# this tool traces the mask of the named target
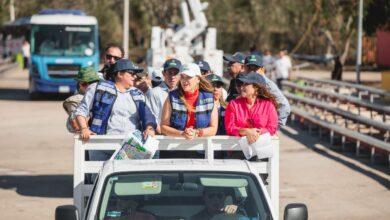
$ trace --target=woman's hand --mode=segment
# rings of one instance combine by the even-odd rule
[[[148,135],[152,136],[153,138],[155,135],[155,131],[153,127],[151,126],[147,126],[144,132],[143,131],[144,139],[146,139]]]
[[[89,129],[88,127],[84,127],[83,129],[82,127],[80,134],[81,140],[86,141],[88,141],[91,135],[96,135],[96,133],[95,133],[90,130]]]
[[[186,128],[182,134],[183,137],[189,140],[190,140],[194,139],[196,136],[196,130],[192,128]]]
[[[261,133],[261,129],[253,128],[251,128],[247,130],[246,135],[248,143],[249,144],[251,144],[257,141]]]

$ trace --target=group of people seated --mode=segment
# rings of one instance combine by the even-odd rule
[[[105,57],[106,65],[100,73],[96,73],[91,67],[81,68],[77,76],[79,92],[80,93],[67,99],[64,103],[64,107],[70,115],[68,121],[68,129],[73,132],[79,132],[81,140],[88,140],[91,135],[116,134],[123,134],[139,129],[145,136],[158,134],[185,138],[190,140],[199,137],[221,135],[246,136],[249,144],[255,142],[261,134],[269,132],[272,136],[277,132],[278,126],[284,125],[290,112],[290,107],[287,100],[275,84],[264,75],[264,69],[261,56],[255,55],[244,56],[238,53],[223,57],[228,64],[231,80],[226,98],[225,83],[221,77],[212,73],[208,63],[204,61],[182,64],[178,59],[169,59],[164,63],[162,72],[163,80],[153,87],[140,83],[145,77],[144,69],[138,66],[131,61],[123,58],[123,51],[119,45],[109,45],[105,51]],[[107,157],[107,155],[94,155],[98,157]],[[143,86],[137,88],[137,84]]]

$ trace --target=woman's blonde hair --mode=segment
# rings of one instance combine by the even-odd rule
[[[201,76],[196,76],[199,80],[199,90],[201,90],[207,92],[213,93],[213,86],[205,79]],[[182,87],[180,81],[178,84],[178,88],[179,98],[182,100],[186,107],[188,111],[192,112],[195,111],[191,106],[189,106],[185,99],[184,95],[184,91]]]

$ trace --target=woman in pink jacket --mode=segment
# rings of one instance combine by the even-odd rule
[[[277,103],[274,96],[270,94],[266,86],[264,77],[255,72],[251,72],[238,75],[237,80],[237,85],[240,95],[239,97],[231,101],[226,108],[225,117],[225,127],[228,135],[239,136],[246,136],[249,144],[254,143],[259,138],[260,134],[268,132],[272,135],[276,133],[278,124]]]

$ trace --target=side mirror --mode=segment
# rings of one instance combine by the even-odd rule
[[[301,203],[291,203],[286,206],[284,212],[284,220],[307,220],[308,218],[308,211],[306,205]]]
[[[55,215],[55,220],[80,220],[78,209],[75,206],[71,205],[65,205],[63,206],[59,206],[56,208]]]

